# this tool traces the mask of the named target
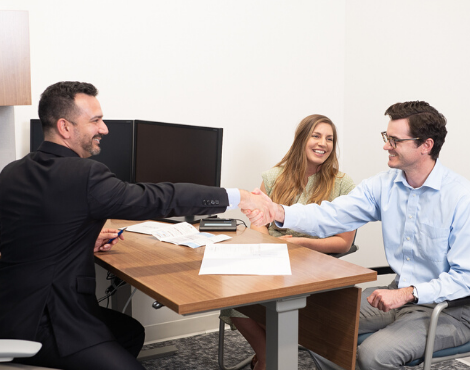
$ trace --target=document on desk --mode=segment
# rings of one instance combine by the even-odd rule
[[[178,245],[184,245],[193,248],[197,248],[212,243],[216,243],[230,239],[232,238],[224,234],[216,235],[204,232],[200,232],[193,226],[187,222],[183,222],[175,224],[162,223],[153,221],[146,221],[148,222],[139,223],[131,226],[126,229],[127,231],[151,235],[161,241],[172,243]]]
[[[172,243],[178,245],[184,245],[193,248],[197,248],[206,245],[230,239],[232,237],[222,234],[216,235],[199,231],[192,225],[186,222],[182,222],[180,223],[174,224],[159,228],[153,231],[152,235],[161,241]]]
[[[144,234],[151,235],[158,229],[159,229],[168,225],[167,223],[158,222],[152,221],[149,221],[145,222],[139,223],[128,227],[126,230],[128,232],[132,232]]]
[[[268,244],[223,244],[219,245],[211,244],[206,246],[200,270],[199,275],[212,274],[223,274],[228,275],[232,274],[241,275],[292,275],[287,245],[285,244]]]

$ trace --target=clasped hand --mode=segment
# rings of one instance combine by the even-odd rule
[[[260,226],[265,225],[272,222],[276,219],[276,215],[278,211],[278,205],[271,200],[267,195],[260,190],[261,189],[256,188],[251,193],[245,192],[247,193],[242,194],[242,199],[240,205],[242,212],[249,218],[250,222],[256,226]]]

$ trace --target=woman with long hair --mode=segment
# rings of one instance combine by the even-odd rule
[[[297,203],[306,204],[315,203],[319,204],[323,201],[331,201],[337,197],[349,193],[355,186],[351,178],[347,175],[339,171],[337,155],[337,134],[335,125],[328,117],[315,114],[304,118],[299,124],[296,130],[293,144],[282,160],[269,170],[262,174],[263,181],[260,188],[264,192],[277,204],[290,205]],[[253,229],[323,253],[343,253],[348,251],[354,239],[355,231],[340,234],[322,239],[299,233],[293,230],[279,228],[274,223],[259,227],[251,225]],[[265,328],[246,316],[233,309],[222,310],[220,317],[234,329],[237,328],[254,349],[255,353],[251,366],[256,370],[266,370],[266,335]]]

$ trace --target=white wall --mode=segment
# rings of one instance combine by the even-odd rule
[[[393,2],[380,0],[310,0],[172,1],[158,0],[116,1],[0,0],[0,9],[21,9],[30,11],[32,87],[33,106],[15,108],[17,158],[28,152],[29,118],[35,118],[40,93],[49,85],[60,80],[80,80],[94,83],[100,90],[99,98],[106,118],[134,118],[219,127],[224,127],[222,186],[251,189],[261,183],[260,173],[279,161],[291,144],[294,128],[304,116],[314,113],[326,114],[337,124],[340,138],[340,159],[343,169],[357,182],[386,168],[386,156],[383,152],[380,132],[386,128],[387,120],[382,114],[388,106],[399,101],[425,99],[446,115],[450,132],[441,156],[444,164],[470,178],[470,170],[465,161],[466,140],[469,136],[465,108],[468,104],[469,68],[470,2],[463,0],[398,0]],[[155,311],[150,308],[151,299],[141,294],[135,298],[133,307],[137,318],[147,326],[148,340],[160,339],[159,335],[172,336],[210,328],[216,320],[201,329],[193,318],[184,319],[169,311]],[[358,235],[359,252],[346,258],[365,267],[385,263],[379,223],[360,228]]]
[[[461,0],[441,1],[431,0],[415,1],[399,0],[394,2],[371,0],[347,0],[346,5],[346,42],[343,168],[356,182],[387,169],[387,153],[382,149],[383,143],[380,132],[387,129],[388,119],[383,113],[393,103],[414,100],[425,100],[446,116],[448,133],[440,158],[443,164],[470,179],[470,168],[466,151],[470,130],[468,113],[470,77],[470,2]],[[375,266],[385,261],[380,223],[366,225],[359,229],[357,240],[361,252],[347,257],[349,261],[366,266]]]
[[[0,171],[6,165],[16,159],[15,156],[15,129],[14,108],[10,106],[0,106]]]
[[[185,1],[147,0],[133,1],[108,1],[0,0],[0,9],[21,9],[30,11],[32,88],[33,106],[15,108],[17,145],[17,158],[25,155],[29,148],[29,119],[37,117],[37,105],[40,93],[49,85],[61,80],[78,80],[92,82],[100,91],[99,98],[106,118],[148,119],[224,128],[222,186],[252,189],[261,183],[260,173],[280,160],[291,144],[295,127],[302,118],[313,113],[325,113],[338,123],[340,135],[342,128],[344,85],[344,1],[223,1],[213,0]],[[135,294],[133,312],[147,326],[147,340],[161,339],[160,335],[171,336],[166,329],[172,321],[175,335],[183,335],[184,331],[200,331],[200,319],[184,319],[168,310],[154,311],[150,306],[151,300],[142,294]],[[217,328],[213,314],[211,328]],[[230,213],[240,217],[240,211]]]

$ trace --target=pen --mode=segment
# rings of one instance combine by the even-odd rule
[[[110,243],[122,234],[127,227],[125,227],[121,229],[118,233],[117,237],[115,238],[109,239],[107,243],[105,244],[109,244]]]

